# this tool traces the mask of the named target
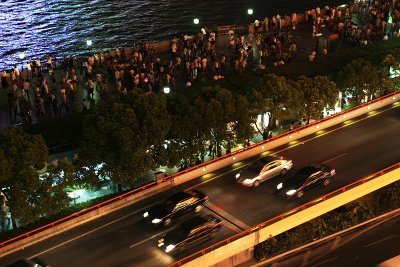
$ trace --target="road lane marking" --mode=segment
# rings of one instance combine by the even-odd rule
[[[274,152],[268,155],[275,155],[290,149],[297,146],[301,145],[305,143],[313,140],[320,137],[334,132],[339,130],[343,128],[370,118],[371,117],[364,117],[366,118],[361,118],[350,123],[331,130],[317,136],[312,137],[308,139],[301,141],[298,143],[282,149],[278,151]],[[251,162],[235,168],[222,174],[216,176],[207,180],[192,186],[186,189],[187,190],[191,190],[204,184],[212,181],[225,175],[238,170],[247,166],[253,162]],[[377,115],[395,108],[397,108],[397,106],[392,106],[387,109],[380,111],[379,111],[375,114]],[[261,152],[259,155],[262,154]]]
[[[156,234],[148,238],[137,243],[131,245],[129,248],[133,248],[140,245],[144,243],[161,235],[165,234],[165,232],[161,232],[161,233]],[[168,231],[169,231],[176,228],[177,227],[172,227],[174,228],[169,228]]]
[[[344,153],[340,155],[327,160],[322,163],[327,163],[341,157],[346,155],[349,153]]]
[[[336,257],[331,258],[324,261],[320,262],[317,264],[310,266],[311,267],[315,267],[319,266],[324,265],[329,262],[333,261],[339,258],[339,257],[336,256]]]
[[[124,216],[107,223],[101,226],[91,230],[85,233],[68,240],[61,243],[48,249],[42,251],[30,257],[30,259],[33,258],[37,257],[43,254],[51,251],[65,245],[90,234],[108,226],[112,224],[122,220],[128,217],[141,212],[144,210],[148,209],[151,205],[149,205],[144,208],[134,212],[132,212]]]
[[[243,231],[247,229],[251,228],[251,227],[233,216],[219,207],[209,201],[206,204],[206,208],[215,213],[222,218],[230,223]]]
[[[397,237],[397,235],[395,234],[388,237],[384,238],[383,238],[379,240],[368,244],[363,246],[365,248],[381,243],[387,240],[391,239],[395,237]]]

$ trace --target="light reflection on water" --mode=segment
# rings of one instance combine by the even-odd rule
[[[15,64],[22,64],[18,54],[24,53],[26,56],[25,61],[37,58],[44,59],[50,54],[60,59],[65,55],[81,55],[88,52],[86,40],[93,40],[93,50],[116,48],[114,47],[130,46],[137,41],[148,40],[154,41],[170,38],[184,32],[193,32],[199,29],[201,25],[245,23],[278,13],[283,14],[289,14],[294,11],[303,11],[308,8],[317,6],[334,5],[342,4],[343,0],[250,0],[246,1],[240,0],[129,0],[122,1],[113,0],[1,0],[0,5],[0,69],[9,68]],[[254,14],[250,17],[245,13],[249,7],[254,8]],[[199,27],[192,24],[195,17],[200,19]]]

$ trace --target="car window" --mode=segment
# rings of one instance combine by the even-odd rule
[[[201,225],[191,230],[189,235],[192,236],[200,233],[204,231],[206,231],[210,228],[212,228],[213,224],[211,222],[207,222],[207,223]]]
[[[194,203],[199,199],[195,197],[191,197],[185,200],[183,200],[176,204],[175,209],[173,210],[178,210],[184,208],[193,204]]]

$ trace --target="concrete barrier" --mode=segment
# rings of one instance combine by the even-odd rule
[[[245,259],[251,249],[256,245],[269,239],[270,237],[278,235],[308,221],[318,217],[341,206],[357,199],[383,187],[400,180],[400,168],[396,169],[348,190],[328,199],[305,209],[297,212],[274,223],[264,227],[258,226],[253,227],[246,236],[232,241],[225,245],[209,252],[191,261],[180,266],[190,267],[211,266],[233,266],[242,262],[237,261],[238,257]]]

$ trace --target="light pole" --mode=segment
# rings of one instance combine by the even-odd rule
[[[163,88],[163,92],[166,94],[169,94],[170,92],[170,87],[166,86]]]
[[[19,58],[21,62],[21,72],[23,69],[23,60],[25,59],[25,55],[23,52],[19,54]]]
[[[90,47],[91,47],[93,43],[92,40],[88,39],[87,41],[86,39],[86,44],[90,55]]]

